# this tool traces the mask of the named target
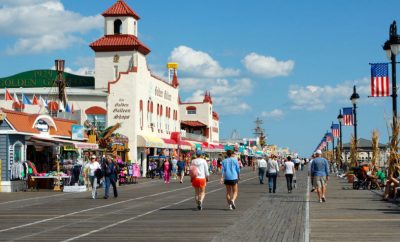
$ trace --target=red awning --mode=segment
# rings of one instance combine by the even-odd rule
[[[177,144],[176,141],[175,141],[171,139],[163,138],[161,139],[165,142],[163,143],[175,145]]]
[[[207,126],[203,123],[198,121],[181,121],[181,124],[192,127],[202,127]]]

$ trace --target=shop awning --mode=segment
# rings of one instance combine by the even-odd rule
[[[171,140],[173,139],[162,138],[162,139],[164,142],[164,148],[177,149],[177,145],[178,146],[176,142],[177,141]]]
[[[160,138],[153,136],[141,135],[137,135],[137,146],[140,147],[149,147],[160,148],[164,148],[165,146],[165,145],[164,141]]]
[[[67,140],[50,137],[34,136],[31,137],[32,140],[45,141],[54,143],[65,144],[70,144],[74,145],[75,148],[88,149],[99,149],[98,144],[89,143],[76,141],[71,140]]]
[[[180,149],[185,150],[193,150],[191,149],[195,147],[196,146],[191,146],[193,145],[189,142],[181,140],[179,143],[179,145]]]

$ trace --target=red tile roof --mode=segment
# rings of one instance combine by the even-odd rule
[[[207,126],[203,123],[198,121],[181,121],[181,125],[182,124],[193,127],[200,127]]]
[[[122,0],[118,0],[116,3],[104,12],[101,14],[105,17],[120,16],[131,16],[138,20],[141,18]]]
[[[0,109],[6,114],[6,118],[9,123],[14,127],[16,131],[23,133],[37,134],[41,133],[35,128],[32,128],[36,119],[41,114],[30,114],[22,112],[18,112],[5,109]],[[57,132],[54,127],[50,127],[50,131],[49,134],[55,136],[71,137],[72,124],[73,125],[78,123],[74,120],[70,120],[55,118],[53,118],[55,124],[57,128]]]
[[[92,115],[105,115],[107,114],[107,110],[104,109],[104,108],[97,106],[93,106],[85,110],[85,114]]]
[[[149,54],[150,53],[150,49],[140,41],[138,39],[136,36],[132,35],[118,34],[120,35],[106,35],[94,42],[90,44],[90,46],[94,51],[98,52],[121,51],[129,51],[136,50],[145,55]]]

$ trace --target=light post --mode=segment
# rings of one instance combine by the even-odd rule
[[[385,41],[383,48],[386,52],[387,53],[387,57],[391,60],[392,72],[392,96],[393,116],[393,126],[394,128],[397,120],[397,94],[396,73],[396,55],[399,53],[400,49],[400,37],[397,33],[397,26],[396,21],[392,21],[394,22],[390,25],[389,38],[389,40]]]
[[[339,141],[340,153],[344,152],[343,151],[342,140],[342,126],[343,116],[341,110],[339,110],[339,115],[337,117],[339,124],[339,128],[340,132],[339,137]],[[347,161],[346,157],[346,153],[345,156],[345,160],[346,158],[345,162]],[[340,156],[343,154],[339,154]]]
[[[356,91],[356,87],[354,84],[353,89],[353,93],[350,98],[351,101],[353,105],[354,125],[354,135],[355,139],[356,149],[357,151],[357,141],[358,143],[357,134],[357,111],[356,113],[358,99],[360,98],[359,94]]]

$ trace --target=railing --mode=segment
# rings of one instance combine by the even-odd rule
[[[182,138],[183,140],[187,139],[197,141],[205,142],[207,141],[207,137],[206,137],[202,135],[194,134],[185,132],[187,133],[183,134],[181,132]]]

